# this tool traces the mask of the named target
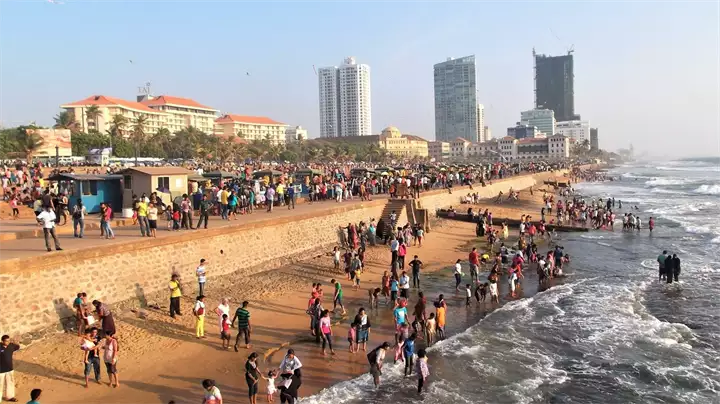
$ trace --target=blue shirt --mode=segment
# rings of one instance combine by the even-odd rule
[[[397,292],[398,290],[398,281],[393,279],[390,283],[390,290],[393,291]]]
[[[415,342],[413,340],[407,339],[404,343],[403,349],[405,354],[409,357],[409,356],[413,355],[414,351],[414,346]]]
[[[396,324],[402,324],[406,322],[407,314],[407,309],[403,307],[399,307],[395,309],[393,314],[395,318]]]

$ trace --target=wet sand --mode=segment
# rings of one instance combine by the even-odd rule
[[[253,329],[253,345],[249,351],[242,347],[238,353],[221,349],[216,315],[209,313],[206,319],[206,339],[199,340],[194,337],[194,319],[191,314],[193,290],[187,290],[182,300],[183,316],[174,321],[167,314],[167,295],[144,296],[150,305],[159,305],[161,310],[138,308],[138,301],[125,302],[114,308],[120,344],[118,365],[121,387],[115,390],[107,386],[107,375],[103,374],[103,385],[90,384],[90,389],[83,389],[82,356],[76,335],[63,334],[31,346],[15,355],[15,362],[18,396],[21,401],[28,396],[31,388],[42,387],[44,401],[55,403],[97,402],[126,403],[198,402],[202,396],[201,379],[215,379],[227,403],[247,403],[247,391],[242,370],[248,353],[254,351],[264,356],[267,362],[260,366],[262,370],[279,363],[287,346],[293,345],[304,365],[302,396],[308,396],[339,381],[345,381],[367,371],[364,353],[349,354],[346,336],[351,318],[335,317],[334,341],[337,355],[324,357],[309,333],[309,317],[305,314],[311,283],[321,281],[326,292],[325,305],[332,304],[330,279],[334,277],[342,282],[349,317],[361,306],[367,306],[368,289],[378,286],[383,271],[389,269],[390,252],[386,246],[369,248],[366,254],[366,272],[362,277],[361,290],[353,291],[344,274],[334,272],[330,255],[308,256],[306,261],[243,278],[225,277],[208,279],[206,306],[212,311],[222,296],[231,298],[231,314],[243,299],[250,301]],[[456,298],[450,268],[457,258],[466,261],[471,244],[483,247],[487,244],[474,236],[474,224],[442,220],[436,224],[421,248],[409,246],[407,263],[417,254],[426,266],[421,276],[431,283],[426,291],[429,312],[438,293],[444,293],[452,308],[448,314],[448,330],[451,335],[472,324],[492,308],[489,303],[465,309],[464,298]],[[381,302],[379,310],[371,315],[373,326],[368,350],[384,341],[392,341],[391,310]],[[540,205],[529,201],[512,205],[496,206],[486,202],[495,217],[519,217],[523,212],[539,216]],[[523,293],[527,296],[536,293],[537,283],[526,269]],[[265,384],[261,380],[260,393],[264,396]],[[412,292],[410,306],[414,305],[416,293]],[[522,192],[522,199],[530,193]]]

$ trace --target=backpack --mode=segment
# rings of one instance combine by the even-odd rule
[[[82,208],[76,206],[72,216],[75,219],[81,219],[82,217]]]

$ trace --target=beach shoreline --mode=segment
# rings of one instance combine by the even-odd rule
[[[51,342],[34,345],[16,354],[18,388],[23,391],[39,384],[46,386],[49,399],[59,404],[91,400],[119,402],[165,402],[172,399],[179,403],[193,401],[192,397],[200,394],[199,381],[205,378],[214,378],[225,394],[238,399],[247,396],[240,368],[248,352],[243,347],[239,353],[221,351],[216,330],[217,317],[209,316],[206,327],[209,338],[199,343],[193,337],[193,322],[189,312],[194,300],[185,296],[181,305],[185,315],[178,321],[171,320],[163,310],[122,308],[116,319],[123,346],[121,374],[128,369],[122,399],[107,388],[69,389],[68,383],[81,384],[81,355],[72,335],[63,335]],[[385,246],[367,249],[367,271],[363,276],[360,290],[352,291],[344,273],[333,272],[330,255],[315,253],[299,262],[241,279],[234,279],[231,275],[212,279],[208,284],[209,308],[213,309],[221,296],[231,297],[231,313],[242,300],[250,300],[254,324],[252,349],[262,355],[268,364],[276,365],[282,358],[283,350],[289,346],[296,348],[307,370],[303,378],[302,397],[309,396],[337,383],[351,379],[366,372],[366,361],[362,352],[351,357],[341,351],[347,351],[346,335],[349,318],[335,318],[342,324],[335,327],[338,356],[326,358],[319,355],[320,348],[309,341],[308,318],[305,313],[311,282],[321,281],[326,291],[325,302],[331,301],[329,279],[333,277],[341,281],[345,290],[347,306],[355,309],[367,303],[367,290],[378,285],[383,271],[388,269],[389,252]],[[447,276],[447,268],[457,259],[467,260],[468,243],[477,243],[472,223],[442,221],[427,236],[423,248],[409,247],[407,256],[418,254],[426,266],[422,274],[441,279]],[[380,313],[370,318],[379,325],[373,328],[369,350],[384,340],[393,341],[392,328],[388,320],[391,309],[384,310],[381,302]],[[502,207],[507,215],[537,214],[541,206],[520,205]],[[500,207],[483,201],[496,217]],[[429,302],[436,298],[436,290],[426,294]],[[179,369],[182,376],[170,374]],[[354,314],[356,310],[348,310],[348,315]],[[473,324],[463,323],[463,329]]]

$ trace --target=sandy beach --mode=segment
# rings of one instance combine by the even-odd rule
[[[88,389],[83,388],[82,356],[76,335],[65,334],[34,344],[15,355],[18,397],[25,397],[32,388],[42,386],[45,401],[56,403],[94,402],[129,403],[196,402],[202,396],[201,379],[215,379],[227,403],[247,402],[247,392],[242,369],[248,354],[255,351],[263,357],[262,371],[278,364],[289,344],[293,346],[304,365],[302,396],[311,395],[335,383],[352,378],[368,371],[364,353],[349,354],[346,336],[351,318],[336,316],[334,330],[335,356],[322,357],[320,348],[310,336],[306,308],[312,282],[321,282],[326,294],[324,306],[332,305],[330,278],[339,279],[343,285],[348,316],[354,316],[358,308],[367,305],[368,289],[378,287],[383,271],[389,269],[390,252],[387,246],[370,247],[366,254],[366,268],[360,290],[354,291],[343,273],[334,272],[329,252],[306,257],[300,262],[242,278],[230,276],[212,277],[212,263],[207,267],[210,275],[206,289],[208,313],[206,320],[206,340],[197,340],[194,334],[194,318],[191,313],[196,284],[188,281],[182,303],[183,316],[174,320],[167,315],[168,297],[165,293],[143,296],[149,307],[142,308],[140,298],[113,306],[120,346],[118,365],[121,387],[115,390],[107,385],[107,376],[103,374],[103,386],[92,383]],[[482,252],[486,242],[474,236],[475,224],[452,221],[437,221],[421,247],[409,246],[408,256],[418,255],[425,265],[421,276],[429,282],[423,289],[429,302],[443,292],[453,309],[447,314],[450,334],[460,331],[494,308],[488,303],[466,309],[454,290],[450,268],[457,258],[465,261],[472,245],[477,245]],[[251,349],[241,348],[239,353],[222,349],[219,337],[218,318],[212,311],[224,296],[230,298],[231,312],[244,300],[249,300],[253,328]],[[473,210],[489,208],[494,217],[519,218],[523,213],[539,218],[543,191],[535,189],[533,196],[523,190],[520,202],[497,205],[486,199]],[[385,341],[392,341],[391,308],[382,304],[370,316],[373,326],[368,350]],[[523,295],[536,293],[538,283],[531,276],[524,281]],[[410,304],[414,305],[416,294],[413,289]],[[457,315],[471,309],[472,315]],[[260,392],[266,391],[262,380]],[[458,204],[457,209],[470,207]]]

